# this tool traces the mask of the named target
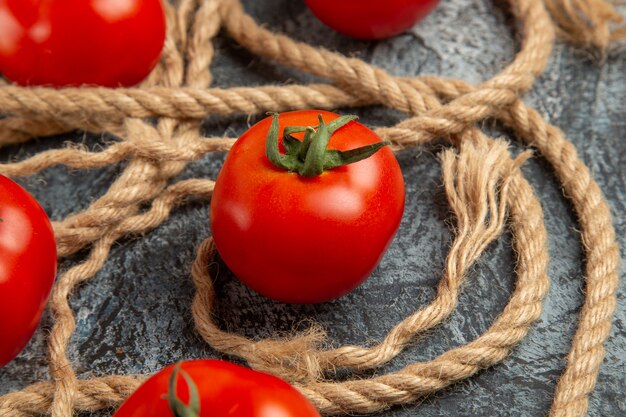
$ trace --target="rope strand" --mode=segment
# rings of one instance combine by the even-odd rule
[[[487,118],[497,119],[514,132],[519,140],[536,149],[552,166],[578,216],[586,262],[586,294],[566,367],[556,389],[550,417],[584,416],[600,368],[616,302],[619,254],[609,208],[601,191],[565,135],[519,99],[546,67],[557,30],[568,34],[573,40],[606,49],[609,40],[622,37],[625,29],[611,26],[621,20],[607,0],[511,0],[512,10],[521,27],[521,49],[512,62],[498,74],[474,87],[464,81],[431,77],[396,77],[370,64],[275,34],[258,25],[245,11],[239,0],[178,0],[176,8],[165,2],[169,30],[160,63],[141,87],[125,89],[85,88],[22,88],[0,81],[0,146],[23,143],[31,138],[79,130],[112,133],[116,138],[101,151],[93,152],[76,145],[44,151],[24,160],[0,164],[0,172],[10,176],[28,176],[59,164],[75,169],[90,169],[129,161],[107,192],[83,211],[53,223],[61,258],[89,248],[87,258],[58,277],[49,304],[54,323],[48,345],[52,381],[38,383],[0,397],[0,415],[14,417],[48,414],[60,417],[117,406],[139,385],[143,377],[111,376],[82,380],[77,377],[66,354],[76,323],[68,300],[75,288],[94,277],[107,259],[112,244],[123,236],[143,234],[165,221],[173,209],[189,198],[211,199],[213,180],[193,179],[170,183],[193,160],[230,148],[234,139],[200,137],[200,123],[207,115],[220,116],[311,108],[353,107],[380,104],[406,113],[409,117],[394,126],[375,129],[382,139],[391,141],[395,150],[424,144],[438,137],[447,138],[456,149],[442,153],[443,184],[458,225],[434,302],[410,314],[373,347],[345,346],[327,350],[326,333],[318,326],[286,338],[254,341],[219,329],[211,315],[217,301],[208,270],[214,249],[210,238],[200,245],[191,275],[197,291],[192,308],[196,328],[204,340],[219,351],[243,357],[251,367],[271,372],[290,381],[326,415],[376,412],[396,404],[405,404],[452,384],[504,359],[538,317],[548,288],[546,235],[541,207],[519,168],[527,153],[512,161],[503,142],[490,139],[476,127]],[[416,335],[444,321],[456,307],[458,292],[469,267],[501,232],[507,218],[514,238],[517,283],[507,306],[484,334],[429,361],[412,364],[399,371],[366,379],[336,382],[326,379],[338,368],[358,370],[378,367],[398,356]],[[328,80],[331,84],[212,88],[209,68],[215,53],[212,40],[221,28],[250,52]],[[158,118],[156,126],[145,118]]]

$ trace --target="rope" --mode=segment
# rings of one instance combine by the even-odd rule
[[[524,336],[541,311],[542,302],[548,290],[546,233],[540,204],[518,168],[529,155],[528,151],[512,160],[505,143],[488,137],[476,127],[487,118],[499,120],[551,164],[578,216],[585,255],[586,281],[585,298],[566,368],[556,388],[550,416],[584,416],[604,354],[604,343],[609,336],[618,280],[618,249],[608,206],[597,184],[565,135],[519,99],[546,67],[557,32],[578,43],[606,50],[610,41],[624,36],[624,29],[612,25],[621,21],[611,4],[604,0],[522,0],[510,2],[521,29],[521,49],[512,62],[498,74],[474,87],[462,81],[430,77],[397,77],[360,60],[298,42],[259,26],[245,11],[239,0],[178,0],[175,8],[166,3],[168,31],[161,61],[141,87],[124,89],[87,88],[26,88],[0,83],[0,146],[22,143],[32,138],[79,130],[110,133],[115,137],[102,151],[93,152],[76,145],[44,151],[24,160],[0,164],[0,173],[13,177],[28,176],[60,164],[75,169],[90,169],[126,162],[126,166],[109,190],[86,209],[53,223],[60,257],[66,257],[88,248],[87,258],[58,277],[49,304],[54,323],[48,342],[51,382],[40,382],[0,397],[0,415],[21,417],[35,415],[72,416],[76,412],[101,410],[119,405],[141,383],[142,377],[120,375],[78,380],[66,353],[76,325],[69,299],[76,287],[93,278],[107,260],[112,243],[127,235],[139,236],[164,222],[174,208],[191,198],[210,200],[214,182],[205,178],[171,182],[191,161],[229,149],[235,139],[222,137],[202,138],[199,123],[208,115],[258,114],[268,111],[384,105],[406,113],[408,117],[394,126],[375,129],[382,138],[392,142],[394,150],[425,144],[437,138],[446,138],[454,146],[441,155],[443,182],[456,222],[455,235],[434,300],[401,320],[380,342],[371,346],[343,346],[330,349],[324,331],[316,325],[304,332],[280,339],[252,340],[220,329],[214,320],[215,296],[209,266],[215,253],[210,237],[200,245],[191,273],[196,292],[192,307],[195,325],[202,338],[215,349],[245,359],[251,367],[279,375],[292,383],[326,415],[376,412],[396,404],[412,402],[501,361]],[[507,223],[514,237],[517,283],[508,305],[484,334],[427,362],[417,362],[391,374],[337,382],[331,380],[336,369],[357,370],[377,368],[394,359],[417,335],[442,322],[455,310],[458,294],[469,269],[490,242],[498,238]],[[234,40],[253,53],[327,80],[331,83],[211,89],[212,40],[222,27]]]

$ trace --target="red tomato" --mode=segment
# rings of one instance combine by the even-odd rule
[[[56,246],[53,231],[47,215],[34,198],[16,183],[5,177],[0,175],[0,368],[11,360],[25,347],[32,336],[40,320],[56,274],[57,263]]]
[[[0,0],[0,71],[6,78],[23,85],[45,85],[60,86],[92,84],[110,87],[132,86],[145,78],[158,61],[165,37],[165,16],[160,0]]]
[[[169,366],[151,377],[130,396],[115,413],[113,417],[176,417],[180,416],[211,417],[320,417],[319,413],[296,389],[277,377],[223,361],[215,360],[194,360],[181,363],[177,374],[172,375],[175,370],[175,365]],[[175,390],[177,399],[189,409],[195,398],[200,410],[186,414],[173,412],[169,400]],[[170,391],[169,384],[175,382],[176,389]]]
[[[440,0],[304,0],[313,13],[324,23],[340,33],[351,37],[363,39],[380,39],[394,36],[408,29],[432,11]]]
[[[290,303],[311,303],[327,301],[338,297],[353,289],[369,276],[382,257],[399,226],[404,207],[404,182],[400,168],[391,150],[387,146],[358,162],[328,170],[317,176],[307,177],[278,168],[266,157],[266,137],[273,119],[267,117],[246,131],[232,147],[218,176],[212,198],[210,218],[215,245],[222,259],[238,278],[253,289],[270,298]],[[382,142],[375,133],[359,123],[352,121],[336,131],[330,138],[328,149],[347,150]],[[315,126],[320,113],[326,123],[339,118],[335,113],[308,110],[284,113],[279,116],[280,133],[285,126]],[[284,152],[284,140],[281,136],[280,145]]]

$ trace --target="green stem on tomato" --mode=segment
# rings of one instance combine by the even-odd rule
[[[318,115],[319,124],[316,133],[312,136],[310,146],[306,153],[303,166],[299,173],[304,176],[309,177],[313,177],[319,175],[323,172],[324,157],[326,152],[326,148],[330,139],[331,134],[323,120],[321,115]]]
[[[266,142],[266,154],[269,160],[276,166],[289,171],[293,171],[297,170],[298,166],[290,155],[283,155],[279,153],[278,144],[278,133],[279,129],[278,118],[278,113],[270,113],[272,116],[272,122],[268,131]]]
[[[302,142],[299,150],[297,156],[300,161],[304,161],[305,159],[311,144],[313,136],[316,132],[314,128],[309,126],[306,131]]]
[[[341,116],[327,124],[323,122],[322,115],[318,115],[319,123],[317,127],[307,126],[289,126],[284,128],[283,135],[283,143],[285,147],[286,153],[281,155],[278,148],[279,126],[279,113],[269,113],[273,118],[266,139],[266,156],[276,167],[308,177],[318,176],[327,170],[350,164],[369,157],[383,147],[391,144],[386,141],[368,145],[346,151],[326,149],[331,137],[334,132],[358,117],[354,115]],[[292,133],[305,133],[302,141],[293,138]]]
[[[175,365],[169,380],[169,388],[167,396],[170,409],[175,416],[176,417],[200,417],[200,399],[197,387],[189,375],[185,371],[181,369],[181,364],[180,362]],[[182,375],[187,384],[189,391],[189,404],[184,404],[177,394],[177,383],[179,373]]]

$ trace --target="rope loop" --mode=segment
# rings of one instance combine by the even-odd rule
[[[22,161],[0,164],[0,173],[10,176],[29,176],[60,163],[74,169],[89,169],[127,162],[106,193],[84,209],[53,223],[60,257],[66,257],[88,248],[88,256],[58,277],[49,304],[54,323],[47,342],[51,380],[0,396],[0,416],[17,417],[44,415],[66,417],[117,406],[137,388],[144,377],[109,376],[80,380],[66,354],[76,323],[69,299],[76,288],[95,276],[107,260],[112,245],[123,236],[140,235],[162,224],[176,206],[191,198],[211,199],[213,180],[193,179],[172,182],[191,162],[213,152],[227,151],[235,139],[201,137],[199,129],[206,115],[261,114],[268,111],[383,105],[403,112],[408,116],[396,125],[375,130],[383,140],[389,140],[396,151],[444,137],[454,146],[441,154],[444,189],[456,221],[455,236],[433,301],[408,315],[374,346],[331,346],[323,329],[314,324],[306,331],[277,339],[253,340],[220,329],[214,319],[216,299],[209,267],[215,253],[211,237],[200,244],[191,274],[196,290],[191,312],[199,335],[216,350],[245,359],[251,367],[275,374],[291,382],[326,415],[369,413],[416,400],[503,360],[537,320],[548,289],[548,248],[541,206],[519,167],[531,155],[528,150],[513,160],[504,141],[489,138],[476,127],[486,119],[498,120],[551,164],[579,218],[586,263],[586,291],[576,334],[550,410],[551,417],[584,416],[600,368],[616,302],[619,254],[608,204],[587,168],[561,130],[551,124],[519,99],[546,67],[557,33],[605,52],[610,42],[626,36],[620,17],[608,0],[517,0],[509,2],[521,29],[521,50],[501,72],[477,85],[436,77],[396,77],[361,60],[299,42],[261,27],[246,13],[239,0],[178,0],[175,7],[165,2],[168,32],[160,63],[141,87],[127,89],[83,88],[23,88],[0,82],[0,146],[23,143],[33,138],[79,130],[111,133],[117,138],[98,152],[76,146],[44,151]],[[358,371],[377,368],[396,358],[417,335],[441,323],[453,312],[467,271],[508,224],[511,230],[515,252],[517,282],[508,304],[484,334],[429,361],[413,363],[394,373],[338,382],[331,379],[339,369]],[[214,88],[209,68],[215,54],[213,40],[221,29],[250,52],[329,81],[321,84]]]

